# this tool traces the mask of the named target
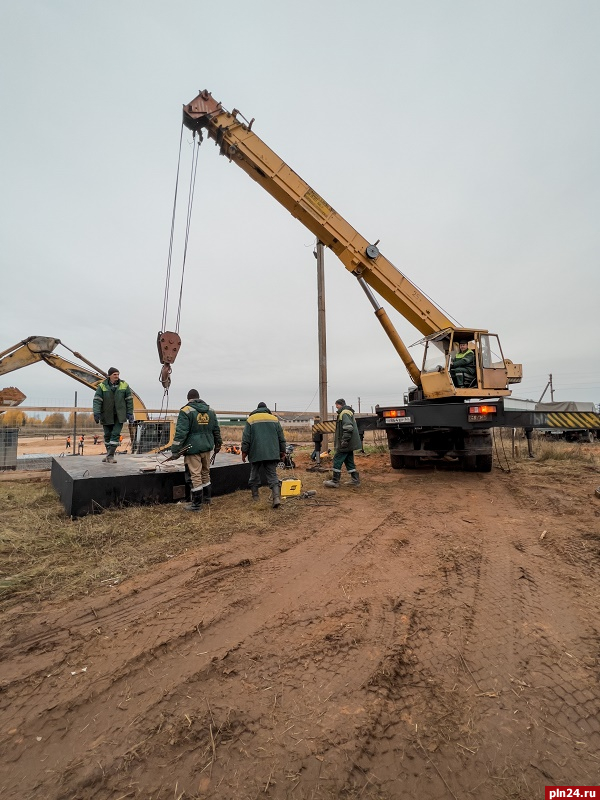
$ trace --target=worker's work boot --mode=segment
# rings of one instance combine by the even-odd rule
[[[101,460],[104,462],[113,464],[118,463],[114,456],[117,446],[118,445],[108,444],[107,447],[107,455]]]
[[[332,477],[330,480],[324,481],[323,485],[327,488],[332,488],[336,489],[340,487],[341,470],[333,470]]]
[[[196,512],[202,511],[203,503],[203,488],[192,489],[191,496],[191,505],[186,506],[186,510]]]
[[[361,483],[358,471],[353,470],[349,472],[350,481],[346,484],[354,487],[360,487]]]
[[[259,499],[259,492],[258,487],[251,487],[252,499],[256,503]]]
[[[278,508],[281,504],[281,488],[279,483],[278,483],[272,487],[272,493],[273,497],[272,502],[272,508]]]
[[[203,502],[209,505],[211,504],[212,494],[212,484],[210,483],[203,487]]]

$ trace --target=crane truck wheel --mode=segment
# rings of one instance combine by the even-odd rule
[[[390,453],[390,459],[391,467],[397,470],[405,468],[405,460],[403,456],[398,455]]]
[[[491,454],[482,454],[476,456],[476,467],[478,472],[491,472],[493,459]]]

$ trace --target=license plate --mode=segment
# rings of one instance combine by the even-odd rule
[[[412,417],[408,416],[403,417],[391,418],[385,418],[386,424],[407,423],[412,423]]]
[[[472,415],[468,415],[468,422],[481,422],[488,421],[489,417],[489,415],[481,414],[470,414]]]

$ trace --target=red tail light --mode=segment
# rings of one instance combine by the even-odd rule
[[[497,407],[489,405],[479,405],[475,406],[470,406],[468,412],[470,414],[495,414],[497,411]]]

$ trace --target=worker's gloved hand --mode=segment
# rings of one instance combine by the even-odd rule
[[[101,423],[100,422],[100,415],[96,414],[94,414],[94,422],[97,424]]]
[[[340,446],[340,450],[344,452],[347,452],[350,448],[350,439],[348,438],[349,439],[342,438]]]
[[[221,446],[219,445],[215,445],[214,450],[214,455],[218,454],[220,452],[221,448]]]
[[[133,424],[134,422],[134,415],[132,414],[128,414],[127,417],[127,421],[129,424]]]
[[[171,456],[174,460],[175,459],[179,458],[181,454],[179,450],[171,448]]]
[[[280,453],[280,461],[284,461],[285,459],[286,453],[284,452]]]
[[[247,453],[242,451],[241,455],[242,457],[242,462],[245,462],[247,458],[248,454]]]

